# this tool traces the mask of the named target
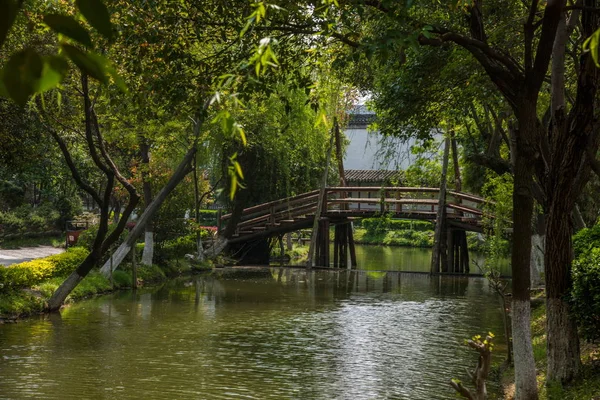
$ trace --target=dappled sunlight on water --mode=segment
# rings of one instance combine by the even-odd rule
[[[62,314],[12,325],[0,326],[0,398],[109,398],[288,399],[455,399],[448,383],[452,377],[464,378],[464,366],[474,366],[477,357],[462,344],[464,338],[491,330],[498,333],[498,354],[504,350],[499,302],[482,278],[450,277],[431,277],[419,274],[385,273],[374,276],[367,272],[346,271],[336,272],[269,268],[224,269],[210,276],[182,279],[152,291],[124,292],[79,303],[64,310]]]

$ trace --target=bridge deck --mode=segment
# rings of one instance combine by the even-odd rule
[[[350,219],[368,218],[386,214],[394,218],[429,220],[435,223],[438,205],[439,188],[399,187],[330,187],[325,189],[324,201],[321,218],[329,220],[331,224],[345,223]],[[230,240],[231,243],[242,242],[312,227],[320,194],[319,189],[304,194],[274,201],[244,209],[235,234]],[[482,206],[487,202],[483,198],[462,192],[448,191],[446,203],[446,221],[451,226],[468,231],[483,232],[483,217],[492,217],[485,214]],[[231,218],[231,214],[221,216],[221,223],[225,223]]]

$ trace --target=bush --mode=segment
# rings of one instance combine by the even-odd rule
[[[151,282],[157,282],[164,281],[166,278],[164,271],[159,267],[155,265],[147,266],[142,264],[137,270],[137,277],[146,283]]]
[[[0,233],[5,234],[9,234],[20,233],[25,230],[25,220],[14,213],[10,212],[0,212]]]
[[[429,222],[425,221],[413,220],[393,219],[388,215],[384,215],[377,218],[368,218],[362,220],[362,227],[366,230],[368,234],[377,234],[384,233],[391,230],[397,231],[404,230],[418,231],[420,232],[433,231],[433,224]]]
[[[4,285],[3,289],[19,287],[29,287],[53,276],[54,268],[54,264],[46,259],[38,259],[13,265],[6,268],[0,269],[0,278]]]
[[[60,214],[50,203],[44,203],[39,206],[34,208],[27,204],[22,205],[13,209],[10,211],[0,212],[0,224],[2,228],[0,232],[4,234],[14,234],[51,231],[58,228],[65,228],[58,225]]]
[[[594,341],[600,338],[600,248],[595,248],[582,255],[574,262],[572,274],[573,280],[573,286],[571,300],[574,315],[578,323],[582,337],[589,341]]]
[[[7,290],[12,288],[31,287],[47,279],[54,277],[62,277],[69,274],[87,257],[88,253],[85,249],[69,249],[67,252],[60,254],[12,265],[5,268],[0,268],[0,281],[3,285],[0,290]]]
[[[54,272],[53,276],[67,276],[77,268],[83,261],[87,257],[89,253],[85,248],[79,247],[74,247],[67,250],[66,252],[47,257],[46,259],[54,264]]]
[[[183,257],[186,253],[193,253],[197,251],[195,235],[186,235],[175,239],[167,240],[159,243],[155,250],[155,255],[156,259],[163,262],[165,261]]]
[[[583,229],[576,233],[573,237],[573,241],[574,255],[576,259],[580,257],[588,254],[593,249],[600,246],[600,224],[597,224],[592,227]]]

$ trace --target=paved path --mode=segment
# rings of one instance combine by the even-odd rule
[[[40,246],[36,247],[31,247],[7,250],[5,249],[0,249],[0,265],[7,266],[13,264],[31,260],[33,259],[46,257],[52,255],[61,253],[65,251],[64,249],[50,246]]]

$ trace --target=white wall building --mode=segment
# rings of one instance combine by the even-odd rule
[[[368,132],[367,128],[374,120],[375,114],[367,109],[365,105],[358,105],[351,112],[351,117],[347,128],[344,133],[349,142],[346,151],[344,159],[344,168],[348,170],[402,170],[407,168],[416,157],[411,153],[411,148],[415,142],[413,139],[406,141],[396,138],[386,138],[377,131]]]

